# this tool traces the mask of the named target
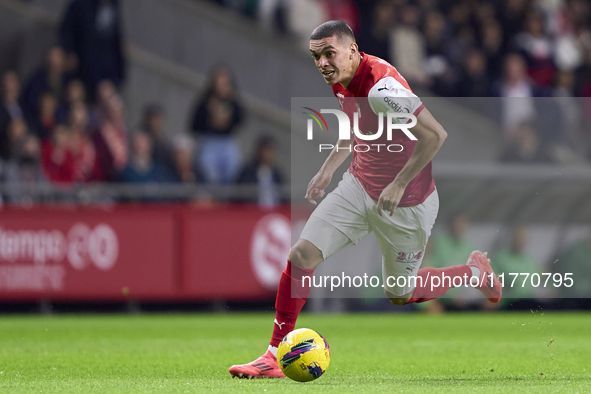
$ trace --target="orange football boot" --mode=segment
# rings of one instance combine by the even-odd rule
[[[502,287],[500,282],[493,270],[490,264],[490,259],[488,259],[487,254],[477,250],[470,253],[467,263],[468,267],[475,267],[479,269],[480,273],[478,286],[474,287],[481,291],[490,302],[495,303],[501,300],[502,292]]]

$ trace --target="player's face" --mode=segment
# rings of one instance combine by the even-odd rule
[[[338,40],[336,36],[332,36],[318,40],[310,40],[310,52],[315,61],[316,65],[326,81],[330,86],[340,82],[346,87],[353,77],[355,72],[354,62],[356,49],[356,44],[351,42],[347,45],[346,40]]]

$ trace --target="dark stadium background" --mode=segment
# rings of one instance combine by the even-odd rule
[[[510,254],[536,265],[540,272],[566,272],[558,262],[567,261],[577,273],[575,293],[536,293],[500,304],[500,309],[587,309],[591,275],[582,266],[591,259],[591,101],[591,6],[585,0],[541,1],[515,0],[482,1],[224,0],[147,0],[105,1],[98,24],[88,23],[98,12],[94,1],[36,0],[0,0],[0,72],[3,76],[2,111],[0,115],[0,312],[100,312],[272,310],[275,287],[290,246],[290,181],[313,177],[317,162],[293,169],[290,123],[291,97],[331,97],[331,89],[323,83],[306,49],[311,29],[328,19],[344,19],[354,28],[361,50],[393,62],[451,135],[436,159],[434,173],[442,204],[433,236],[449,243],[453,227],[469,242],[496,255]],[[344,299],[310,301],[308,311],[395,310],[372,294],[372,302]],[[217,183],[200,161],[205,144],[214,141],[221,167],[234,169]],[[206,94],[217,71],[233,91],[221,107],[208,106]],[[487,305],[458,297],[431,307],[402,309],[426,312],[482,309]],[[83,144],[97,156],[71,153],[70,159],[60,158],[56,144],[63,139]],[[516,125],[506,127],[501,110],[505,103],[531,111]],[[76,106],[87,109],[88,125],[77,134],[68,113]],[[81,81],[87,98],[73,105],[65,100],[70,82]],[[202,119],[218,115],[225,139],[213,141]],[[262,160],[271,168],[262,182],[258,174]],[[17,91],[17,101],[8,105],[5,98],[11,87]],[[44,101],[49,113],[43,117],[38,104]],[[47,66],[50,52],[59,59]],[[507,87],[518,82],[517,93]],[[513,98],[521,92],[530,98]]]

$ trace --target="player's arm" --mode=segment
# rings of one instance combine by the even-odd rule
[[[380,215],[382,210],[388,212],[392,215],[402,197],[407,186],[432,159],[441,147],[447,136],[447,134],[443,127],[437,122],[428,110],[425,107],[419,114],[417,118],[417,124],[412,130],[413,134],[418,138],[413,152],[408,161],[393,181],[382,192],[379,198],[377,210]]]
[[[314,205],[318,205],[314,199],[321,198],[325,195],[325,190],[331,182],[334,173],[351,153],[351,146],[354,140],[352,137],[350,140],[338,140],[333,149],[316,175],[313,177],[308,186],[305,198]]]
[[[418,139],[413,152],[407,163],[393,181],[382,191],[377,206],[378,212],[381,216],[383,210],[388,212],[392,215],[402,197],[407,186],[432,159],[443,144],[447,134],[443,128],[423,105],[420,99],[393,77],[387,76],[377,82],[368,95],[369,104],[374,113],[401,112],[417,115],[417,125],[411,130]]]

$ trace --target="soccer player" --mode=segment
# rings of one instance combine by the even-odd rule
[[[276,378],[284,376],[277,363],[277,348],[282,338],[294,328],[298,316],[307,299],[310,288],[302,286],[302,276],[312,276],[316,266],[345,246],[354,244],[371,231],[375,233],[383,258],[384,292],[394,305],[427,301],[444,295],[452,286],[449,280],[434,286],[427,280],[435,276],[477,278],[480,291],[492,302],[499,302],[502,289],[485,253],[474,251],[469,255],[467,263],[443,268],[420,268],[425,248],[438,211],[438,197],[432,175],[431,161],[446,139],[446,132],[414,94],[405,80],[392,65],[381,59],[359,51],[352,30],[343,21],[328,21],[317,27],[310,37],[310,51],[320,72],[349,116],[360,109],[359,129],[365,133],[376,128],[367,128],[380,112],[407,112],[417,117],[417,123],[412,132],[417,140],[413,142],[401,132],[391,141],[386,141],[386,132],[373,143],[399,143],[405,147],[401,152],[390,152],[386,149],[357,152],[353,149],[352,163],[335,190],[327,195],[314,211],[305,226],[298,241],[291,249],[286,268],[281,275],[275,306],[276,312],[272,337],[267,352],[256,360],[248,364],[231,366],[229,372],[235,377],[260,378]],[[316,199],[323,197],[335,171],[350,154],[351,140],[339,140],[319,171],[308,184],[306,198],[316,206]],[[416,286],[411,282],[401,288],[385,278],[416,277]],[[354,143],[365,143],[356,136]],[[368,99],[355,101],[355,97]]]

